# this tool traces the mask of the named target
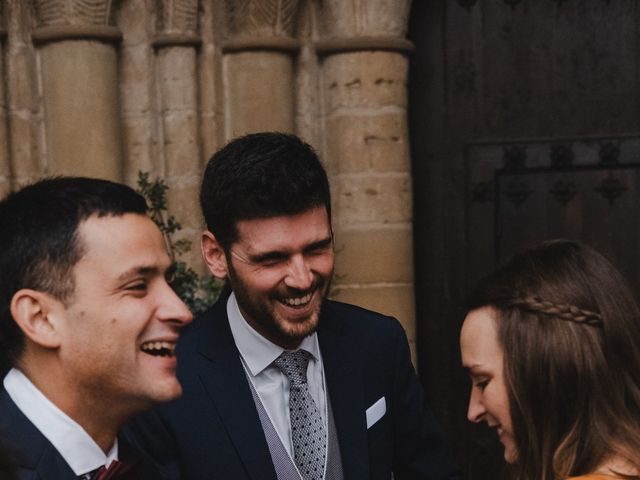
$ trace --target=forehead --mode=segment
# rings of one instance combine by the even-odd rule
[[[107,273],[118,274],[123,271],[139,266],[153,266],[165,268],[169,263],[166,247],[161,233],[153,221],[145,215],[132,213],[128,213],[123,215],[98,217],[94,215],[81,223],[78,228],[78,235],[81,249],[83,254],[80,260],[76,265],[76,271],[91,268]]]
[[[238,221],[236,225],[238,237],[235,243],[250,251],[289,250],[296,249],[317,241],[325,239],[332,234],[328,216],[325,206],[316,207],[299,214]]]
[[[490,306],[470,311],[465,319],[462,328],[460,336],[460,343],[463,363],[466,367],[479,366],[490,366],[502,363],[502,349],[498,341],[496,317],[495,311]]]

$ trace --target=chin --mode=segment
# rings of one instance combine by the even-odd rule
[[[280,330],[283,335],[291,340],[296,340],[300,341],[304,338],[316,331],[318,320],[318,314],[314,313],[312,316],[301,322],[297,322],[281,321],[279,327]]]
[[[155,404],[167,402],[177,399],[182,395],[182,388],[180,384],[177,379],[173,379],[173,381],[169,382],[160,389],[150,392],[149,399],[151,403]]]
[[[514,447],[505,447],[504,455],[504,459],[507,464],[515,464],[517,461],[518,457],[517,452]]]

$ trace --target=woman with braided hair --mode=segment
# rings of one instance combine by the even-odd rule
[[[496,429],[504,448],[504,458],[511,466],[516,480],[583,480],[640,479],[640,311],[622,277],[604,257],[589,247],[573,241],[557,240],[544,243],[512,258],[507,264],[481,281],[470,297],[460,340],[463,364],[473,380],[467,416],[471,422],[485,422]]]

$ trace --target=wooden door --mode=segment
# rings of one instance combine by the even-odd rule
[[[418,320],[419,371],[433,406],[451,441],[458,460],[469,480],[500,478],[502,450],[493,433],[465,421],[468,383],[459,365],[458,331],[464,315],[464,297],[477,280],[518,250],[545,239],[563,237],[584,241],[609,256],[626,276],[640,296],[640,85],[640,5],[636,0],[414,0],[408,37],[417,45],[411,60],[409,98],[415,201],[416,291]]]

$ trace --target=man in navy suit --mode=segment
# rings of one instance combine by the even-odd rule
[[[226,279],[229,290],[188,329],[178,345],[178,376],[184,388],[184,397],[140,416],[131,426],[131,437],[156,459],[166,478],[255,480],[270,479],[391,479],[458,479],[435,421],[424,409],[423,392],[412,367],[406,335],[397,320],[351,305],[326,300],[333,272],[334,258],[330,192],[326,173],[312,148],[293,135],[261,132],[236,139],[214,155],[205,169],[201,192],[201,204],[207,228],[202,237],[202,254],[213,276]]]
[[[35,479],[52,480],[107,478],[140,478],[147,466],[126,441],[117,439],[118,430],[133,415],[159,402],[173,400],[182,393],[175,374],[176,362],[174,353],[180,328],[191,321],[191,314],[166,282],[166,274],[170,262],[161,232],[146,214],[146,203],[141,196],[128,187],[103,180],[67,177],[40,180],[0,201],[0,340],[10,366],[0,390],[0,444],[8,453],[2,464],[15,470],[19,480]]]

